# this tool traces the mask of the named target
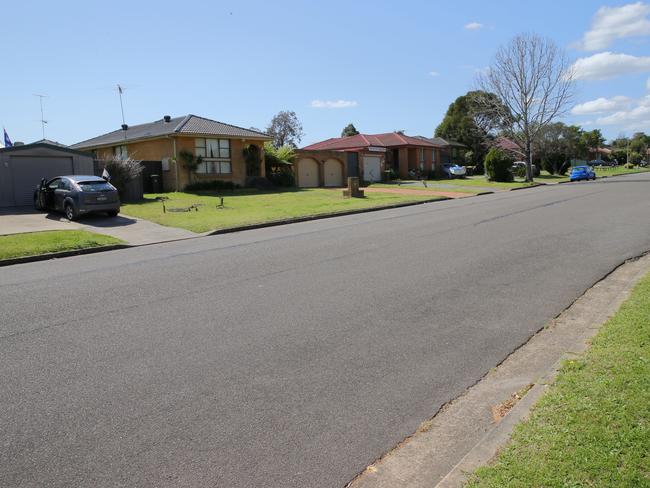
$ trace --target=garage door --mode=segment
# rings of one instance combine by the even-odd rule
[[[376,182],[381,181],[381,163],[380,165],[381,158],[377,156],[363,156],[363,177],[364,181],[372,182]]]
[[[343,168],[342,163],[335,159],[327,159],[324,164],[324,186],[329,187],[343,187]]]
[[[14,197],[14,206],[33,205],[33,191],[42,178],[50,178],[61,175],[73,174],[73,165],[71,157],[39,157],[13,156],[9,159],[12,175],[12,181]]]
[[[315,160],[307,158],[299,160],[298,167],[298,179],[299,187],[319,187],[319,168],[318,164]]]

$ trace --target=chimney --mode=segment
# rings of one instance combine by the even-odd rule
[[[171,120],[171,116],[169,115],[164,115],[163,119],[165,123],[169,123]]]
[[[126,124],[122,124],[121,127],[121,129],[125,131],[128,130],[128,125]]]

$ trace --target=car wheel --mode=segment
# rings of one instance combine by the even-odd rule
[[[73,221],[77,217],[77,213],[75,209],[73,204],[69,203],[65,203],[64,210],[66,217],[69,221]]]
[[[119,215],[119,210],[110,210],[112,211],[108,211],[107,214],[110,217],[117,217],[118,213]]]

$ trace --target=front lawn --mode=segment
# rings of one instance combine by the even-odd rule
[[[365,198],[344,199],[340,189],[295,189],[286,191],[268,192],[261,192],[253,190],[224,191],[224,208],[217,208],[220,199],[214,194],[180,192],[163,194],[147,194],[144,201],[122,205],[122,211],[127,215],[152,221],[163,225],[182,228],[199,233],[209,231],[291,218],[383,206],[394,204],[435,199],[435,195],[430,196],[368,193]],[[166,209],[182,209],[196,204],[198,211],[183,212],[163,211],[162,203],[156,200],[157,196],[170,198],[165,203]]]
[[[641,281],[621,308],[603,327],[594,339],[591,347],[582,358],[565,362],[556,382],[534,408],[529,420],[517,426],[510,444],[504,449],[491,466],[480,468],[467,485],[474,488],[511,486],[522,487],[633,487],[650,486],[650,275]]]
[[[49,231],[4,235],[0,235],[0,260],[58,252],[76,250],[123,243],[124,242],[113,237],[81,230],[64,230],[62,231]]]

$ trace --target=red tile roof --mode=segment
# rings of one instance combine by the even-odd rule
[[[396,132],[391,133],[377,134],[372,135],[366,134],[359,134],[347,137],[333,138],[306,146],[301,149],[308,150],[352,150],[363,149],[371,146],[384,147],[396,147],[409,145],[413,146],[428,147],[438,147],[430,142],[414,137],[407,136]]]

